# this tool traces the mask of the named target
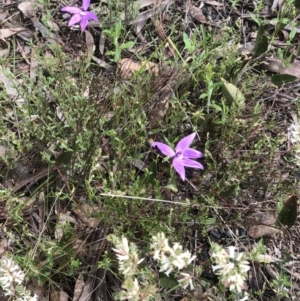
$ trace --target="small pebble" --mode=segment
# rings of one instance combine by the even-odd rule
[[[245,236],[246,234],[246,230],[242,228],[238,228],[239,237]]]
[[[223,235],[218,232],[219,231],[212,230],[209,234],[210,239],[213,241],[218,241],[222,236]]]
[[[232,230],[230,229],[225,229],[225,234],[228,238],[232,238],[235,237],[235,236]]]
[[[62,16],[62,18],[66,20],[71,18],[69,17],[72,16],[68,13],[64,13]]]

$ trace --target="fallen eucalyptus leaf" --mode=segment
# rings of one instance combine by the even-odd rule
[[[263,26],[260,26],[258,31],[256,41],[254,50],[254,54],[255,56],[259,56],[264,53],[268,50],[268,39],[265,33],[265,30]]]
[[[288,74],[277,74],[272,76],[271,75],[271,79],[272,83],[278,86],[281,86],[288,83],[295,81],[297,78],[298,77]]]
[[[26,31],[26,28],[21,27],[17,27],[15,28],[6,28],[0,29],[0,40],[4,41],[5,43],[5,39],[22,31]]]
[[[188,4],[188,11],[191,16],[199,22],[202,23],[207,23],[206,17],[205,16],[200,8],[191,4],[191,2],[187,2]]]
[[[34,9],[32,3],[30,1],[26,1],[24,2],[23,2],[18,5],[18,9],[23,13],[24,18],[31,18],[34,14]]]
[[[271,213],[265,212],[258,212],[256,213],[255,213],[251,216],[247,217],[245,224],[247,231],[248,235],[253,238],[256,239],[260,238],[265,236],[272,237],[274,234],[279,232],[279,229],[278,229],[274,227],[276,220],[275,216]]]
[[[23,2],[18,5],[18,9],[21,11],[25,19],[27,19],[33,17],[37,12],[42,11],[43,7],[42,5],[30,1],[26,1],[24,2]]]
[[[232,185],[227,189],[221,192],[220,195],[221,197],[226,198],[227,198],[233,195],[236,195],[236,193],[239,189],[239,185],[237,184],[233,184],[235,185]]]
[[[65,151],[58,155],[58,157],[56,159],[56,164],[61,164],[66,165],[70,164],[73,153],[73,151]]]
[[[18,95],[18,92],[16,88],[18,85],[18,83],[14,76],[8,68],[2,67],[0,65],[0,81],[4,86],[8,95],[14,97]]]
[[[162,272],[161,274],[160,281],[160,285],[162,288],[171,289],[177,286],[178,284],[178,282],[174,275],[169,275],[169,277],[166,277]]]
[[[285,201],[282,208],[277,217],[276,224],[276,226],[279,226],[281,224],[286,225],[289,227],[293,226],[295,224],[297,217],[297,205],[298,197],[296,196],[291,196],[290,198]]]
[[[222,88],[223,94],[224,96],[230,105],[234,102],[241,108],[244,107],[245,103],[245,98],[241,91],[235,86],[233,84],[229,83],[223,79],[222,78],[223,84]]]
[[[94,50],[95,50],[95,46],[94,39],[92,35],[89,31],[86,30],[85,33],[85,38],[87,50],[87,55],[89,63],[90,62],[93,56]]]
[[[296,61],[293,61],[287,68],[284,64],[280,59],[274,58],[268,58],[264,64],[263,65],[263,66],[267,71],[274,72],[282,74],[287,74],[292,75],[296,77],[300,77],[300,63]]]
[[[261,263],[265,263],[267,264],[277,262],[281,260],[273,256],[266,254],[259,254],[256,259]]]

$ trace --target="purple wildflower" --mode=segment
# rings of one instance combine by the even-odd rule
[[[184,182],[185,178],[185,167],[190,167],[194,168],[203,169],[203,165],[196,161],[191,159],[202,158],[202,153],[196,150],[189,147],[193,141],[196,135],[196,132],[185,137],[178,142],[176,146],[175,151],[168,145],[160,142],[154,142],[150,145],[153,147],[158,147],[162,154],[169,157],[173,158],[172,164],[175,169]]]
[[[80,22],[80,24],[82,32],[84,31],[88,24],[88,20],[93,20],[98,21],[98,17],[92,12],[87,11],[88,8],[90,4],[90,0],[83,0],[82,7],[82,9],[81,9],[77,7],[64,7],[60,10],[71,14],[74,14],[69,21],[68,26],[71,26],[75,24]]]

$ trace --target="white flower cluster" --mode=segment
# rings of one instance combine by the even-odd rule
[[[212,268],[215,274],[220,276],[220,280],[224,285],[224,286],[229,288],[230,291],[236,294],[240,294],[244,290],[247,288],[245,281],[248,272],[250,268],[249,266],[249,262],[243,259],[244,257],[244,253],[237,253],[235,250],[236,248],[232,246],[228,247],[227,251],[217,244],[212,243],[211,246],[213,251],[211,255],[212,261],[217,265],[213,265]],[[247,300],[247,297],[244,298],[239,300]]]
[[[123,236],[120,238],[112,234],[106,238],[114,244],[113,250],[116,254],[119,264],[119,271],[125,276],[122,285],[123,290],[116,295],[117,299],[120,300],[139,301],[141,300],[146,301],[156,299],[157,289],[156,285],[153,285],[153,276],[151,272],[147,273],[143,270],[139,269],[138,265],[143,261],[143,259],[139,259],[137,246],[133,243],[129,244],[127,238]],[[178,272],[189,265],[195,258],[188,250],[184,252],[182,247],[179,243],[175,243],[172,247],[170,247],[164,233],[159,233],[155,236],[153,236],[151,246],[150,246],[153,251],[153,258],[158,261],[160,267],[160,271],[165,273],[168,277],[173,270],[176,270],[177,274],[180,278],[178,281],[179,285],[185,288],[189,286],[193,289],[192,275],[186,272]]]
[[[123,236],[120,238],[112,234],[106,238],[114,244],[115,248],[112,249],[116,254],[119,264],[119,271],[123,274],[125,278],[122,284],[123,290],[117,294],[117,300],[141,301],[140,300],[150,301],[157,290],[155,286],[149,284],[145,280],[142,286],[136,276],[140,274],[137,266],[145,259],[139,259],[138,254],[138,250],[136,245],[132,243],[129,244],[127,238]]]
[[[189,265],[197,256],[192,256],[192,254],[188,251],[183,252],[182,246],[178,243],[174,243],[172,247],[169,246],[168,240],[165,236],[165,234],[161,232],[156,235],[152,237],[152,242],[150,248],[154,250],[153,258],[159,262],[160,268],[160,272],[164,272],[168,276],[172,271],[176,269],[181,270]],[[184,277],[179,280],[179,284],[185,288],[189,285],[193,291],[194,288],[191,275],[186,273],[179,273]]]
[[[31,298],[31,293],[22,285],[25,275],[18,265],[10,258],[2,258],[0,261],[0,286],[5,292],[5,296],[11,296],[13,301],[37,301],[37,296],[35,295]]]
[[[136,273],[138,264],[140,264],[144,259],[139,260],[136,245],[131,243],[129,248],[128,239],[124,236],[120,239],[114,236],[114,240],[113,242],[115,246],[113,249],[115,252],[119,262],[119,267],[120,273],[121,271],[123,275],[132,275]]]
[[[118,299],[121,300],[125,300],[138,301],[142,299],[140,298],[144,295],[142,291],[139,283],[137,278],[127,277],[124,282],[123,281],[122,287],[124,290],[118,295]],[[147,300],[148,300],[148,298],[144,299]]]
[[[293,123],[288,129],[288,138],[291,143],[292,145],[293,143],[293,150],[295,157],[295,162],[299,167],[300,165],[300,125],[297,123]]]

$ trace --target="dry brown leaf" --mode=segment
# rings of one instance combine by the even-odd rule
[[[37,299],[40,301],[49,301],[47,297],[45,296],[49,295],[46,293],[45,283],[38,285],[34,279],[32,279],[32,283],[30,283],[27,285],[27,289],[31,291],[32,291],[33,295],[37,295]]]
[[[31,54],[30,71],[30,79],[34,80],[36,78],[38,70],[38,60],[36,59],[36,55],[35,50],[33,47],[31,50]]]
[[[0,80],[3,84],[5,88],[8,95],[9,96],[17,96],[18,94],[18,93],[15,87],[17,86],[17,82],[13,79],[6,76],[7,74],[11,74],[10,70],[2,67],[1,65],[0,68]]]
[[[68,294],[64,291],[60,291],[59,294],[59,301],[68,301],[69,299],[69,298]]]
[[[87,252],[86,248],[85,241],[84,241],[80,239],[75,239],[77,240],[73,241],[73,249],[76,254],[80,257],[82,256],[86,256],[86,252]]]
[[[5,158],[5,156],[7,152],[7,147],[3,146],[5,145],[0,145],[0,158]],[[1,249],[1,245],[0,247]]]
[[[97,227],[99,223],[99,219],[90,217],[92,214],[98,211],[98,208],[96,207],[92,207],[88,204],[82,204],[80,207],[75,210],[75,213],[79,218],[82,221],[88,226],[93,228]]]
[[[7,157],[12,158],[16,158],[17,154],[15,150],[4,144],[0,144],[0,158],[6,158],[7,160]],[[6,117],[9,117],[13,115],[14,115],[13,111],[11,110],[7,110],[4,118],[3,119],[8,120],[10,119]],[[15,135],[10,131],[9,131],[9,135]]]
[[[148,61],[140,62],[136,62],[129,58],[124,58],[126,59],[121,59],[119,63],[119,67],[121,71],[121,76],[122,78],[127,79],[131,77],[133,73],[134,72],[138,71],[143,67],[144,67],[146,71],[150,71],[158,75],[159,69],[158,65],[152,62],[146,62]]]
[[[161,5],[164,0],[137,0],[139,1],[135,1],[133,5],[135,7],[133,8],[137,8],[141,9],[142,8],[150,5],[153,4],[156,6],[157,6]]]
[[[91,295],[93,294],[94,290],[93,284],[90,280],[89,282],[87,282],[83,289],[83,290],[79,299],[77,300],[80,301],[90,301],[91,299]]]
[[[63,291],[56,290],[56,291],[51,292],[49,300],[52,301],[68,301],[69,297],[67,293]]]
[[[290,64],[290,66],[286,67],[285,67],[283,63],[280,59],[274,58],[268,58],[266,63],[263,64],[265,69],[269,71],[281,74],[287,74],[292,75],[298,77],[300,77],[300,62],[295,61]]]
[[[0,259],[2,256],[8,248],[9,247],[9,243],[7,238],[2,238],[0,242]]]
[[[143,20],[147,20],[156,14],[157,14],[165,10],[166,7],[170,4],[171,0],[146,0],[138,1],[133,5],[137,8],[141,8],[148,5],[145,4],[151,4],[151,1],[154,5],[155,6],[153,8],[146,11],[144,11],[138,14],[138,15],[135,20],[131,20],[127,23],[130,24],[128,25],[135,24],[145,21]],[[122,12],[120,16],[121,20],[125,20],[126,16],[125,12]],[[145,3],[142,2],[146,1],[145,2]]]
[[[146,11],[139,13],[135,20],[129,22],[129,24],[136,24],[145,22],[150,18],[157,14],[163,10],[161,6],[160,7],[156,7],[152,9],[150,9]],[[141,25],[140,26],[141,28]]]
[[[284,26],[284,28],[283,29],[289,32],[292,32],[290,31],[295,30],[297,34],[300,34],[300,28],[299,26],[295,28],[294,26],[287,24],[289,25]],[[279,22],[277,19],[273,19],[275,20],[270,20],[269,23],[270,25],[277,26]],[[242,16],[245,18],[245,15]],[[251,18],[250,14],[249,17],[250,18]]]
[[[30,1],[26,1],[21,3],[18,5],[19,10],[23,13],[24,18],[30,18],[34,15],[33,10],[33,6],[31,2]]]
[[[202,12],[203,11],[199,8],[193,5],[189,2],[188,5],[189,14],[195,19],[201,23],[207,23],[207,22],[206,18]]]
[[[133,166],[134,166],[140,170],[143,171],[147,168],[148,168],[148,165],[146,163],[139,159],[136,159],[131,162]]]
[[[154,15],[154,13],[153,9],[149,9],[149,10],[142,12],[138,14],[135,20],[130,21],[129,25],[130,24],[139,24],[139,23],[143,24],[145,22]],[[124,15],[124,20],[125,18],[125,13]],[[141,25],[138,26],[141,28]],[[121,17],[122,19],[122,16]]]
[[[92,58],[94,50],[94,39],[91,33],[87,30],[85,32],[85,38],[87,49],[87,54],[88,60],[89,62]]]
[[[28,41],[26,42],[30,41],[33,35],[33,31],[25,30],[27,31],[22,31],[17,33],[17,36],[24,40],[24,41]]]
[[[57,42],[61,42],[59,37],[52,32],[45,26],[35,17],[31,18],[34,27],[39,30],[39,31],[46,40],[50,43],[56,44]]]
[[[8,28],[0,29],[0,40],[5,41],[5,39],[22,31],[26,31],[26,28],[20,27],[16,27],[18,28],[10,28],[10,29]]]
[[[105,46],[106,38],[104,34],[101,34],[99,42],[99,50],[102,55],[104,55],[104,50]]]
[[[108,70],[112,70],[113,68],[113,67],[104,61],[94,56],[92,56],[93,61],[95,61],[99,66]]]
[[[8,16],[8,10],[4,11],[0,10],[0,22],[2,23]]]
[[[280,33],[280,41],[285,42],[287,42],[289,38],[289,33],[285,30],[281,30]]]
[[[59,213],[58,216],[58,222],[56,223],[55,230],[55,234],[54,232],[55,238],[56,240],[60,241],[63,236],[64,231],[64,225],[68,224],[67,223],[67,222],[72,224],[75,225],[76,223],[76,219],[73,217],[69,215],[72,213],[68,212],[66,214],[62,213]]]
[[[169,38],[165,32],[164,27],[164,26],[160,20],[159,19],[155,19],[157,20],[154,20],[155,29],[157,30],[159,36],[162,40],[163,41],[167,40],[166,47],[167,48],[169,49],[169,53],[166,55],[169,57],[173,56],[174,58],[175,56],[175,50]]]
[[[38,11],[43,7],[40,5],[35,4],[29,1],[27,1],[20,3],[18,6],[18,8],[22,13],[25,19],[33,17],[37,12]]]
[[[77,279],[76,281],[74,290],[73,301],[78,301],[80,298],[82,294],[83,290],[85,286],[85,282],[84,279],[83,274],[80,274]]]
[[[165,3],[163,2],[169,2],[170,0],[136,0],[138,1],[133,1],[132,6],[133,11],[137,11],[145,7],[149,6],[153,4],[156,8],[157,7],[161,5]],[[121,15],[121,19],[124,20],[126,19],[126,15],[125,12],[122,12]],[[131,21],[130,25],[131,24],[136,23],[133,21]]]
[[[255,239],[260,238],[264,236],[271,236],[278,232],[279,231],[278,229],[274,227],[276,220],[274,214],[262,212],[257,212],[252,216],[248,217],[245,224],[246,226],[247,232],[249,236]]]
[[[4,68],[0,66],[0,82],[2,82],[6,90],[7,95],[10,97],[14,98],[15,103],[20,107],[22,107],[25,101],[19,94],[16,88],[19,84],[15,77],[10,71],[8,68]],[[10,74],[11,78],[7,77],[8,74],[9,76]]]
[[[19,51],[23,58],[29,66],[30,64],[30,63],[27,57],[28,54],[30,54],[25,52],[29,49],[26,46],[23,48],[17,39],[17,50]]]
[[[141,22],[137,22],[136,27],[136,34],[141,34],[141,32],[143,28],[147,22],[146,18],[145,20],[139,21]],[[144,40],[145,40],[143,36],[142,38]]]
[[[49,301],[59,301],[59,292],[57,289],[56,291],[52,291],[49,296]]]
[[[205,3],[212,6],[223,7],[224,5],[225,4],[212,0],[201,0],[202,3]]]
[[[242,55],[246,56],[246,57],[254,52],[255,46],[255,42],[248,42],[245,44],[240,44],[238,47],[238,49]],[[225,53],[227,53],[223,51],[223,55]]]
[[[7,57],[9,53],[9,49],[7,48],[5,49],[0,49],[0,57],[2,58],[6,58]]]
[[[58,25],[52,20],[48,19],[46,22],[46,23],[51,30],[57,33],[61,30],[60,29]]]
[[[272,263],[280,261],[280,259],[274,256],[273,256],[266,254],[261,254],[257,255],[257,256],[256,260],[261,263]]]
[[[278,7],[279,12],[280,11],[282,11],[283,6],[286,1],[284,0],[274,0],[274,1],[271,8],[272,12],[276,11]]]

